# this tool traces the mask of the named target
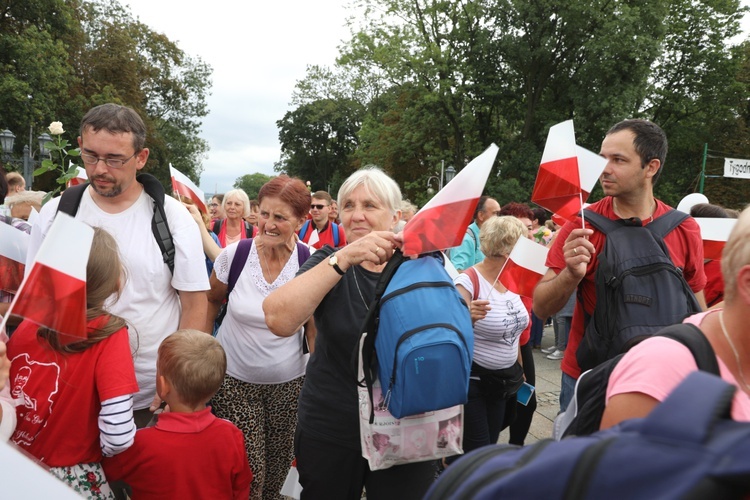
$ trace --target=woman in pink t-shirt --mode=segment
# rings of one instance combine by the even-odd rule
[[[732,407],[732,418],[741,421],[750,421],[750,341],[746,333],[750,318],[750,245],[746,245],[750,232],[750,209],[745,209],[741,215],[731,234],[723,252],[722,267],[725,283],[725,301],[723,309],[717,309],[695,315],[684,320],[699,327],[711,344],[717,357],[721,376],[724,380],[738,387]],[[646,340],[631,349],[620,361],[610,377],[607,393],[607,405],[602,419],[601,428],[608,428],[626,419],[644,417],[675,388],[687,375],[698,369],[693,357],[688,349],[677,342],[663,337],[655,337]]]

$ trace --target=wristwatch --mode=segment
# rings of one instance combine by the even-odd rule
[[[328,264],[340,275],[343,276],[345,275],[345,271],[344,271],[339,267],[336,253],[333,253],[328,260]]]

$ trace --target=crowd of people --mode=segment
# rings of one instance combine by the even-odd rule
[[[281,174],[264,185],[252,201],[240,188],[212,197],[205,215],[189,200],[147,193],[148,174],[140,173],[149,158],[144,123],[133,109],[107,103],[90,110],[82,120],[78,142],[89,182],[74,213],[76,218],[95,228],[87,268],[87,339],[70,342],[63,334],[12,315],[0,346],[0,433],[85,498],[278,498],[292,463],[296,462],[303,498],[358,499],[365,488],[368,498],[421,498],[442,468],[456,460],[414,462],[373,471],[361,454],[355,353],[381,272],[403,242],[402,230],[419,209],[403,198],[398,184],[378,167],[364,167],[343,182],[335,200],[325,191],[311,192],[302,181]],[[561,362],[560,410],[567,408],[582,369],[577,354],[597,305],[597,264],[607,236],[578,217],[559,227],[544,209],[482,195],[460,245],[446,252],[473,325],[474,348],[461,443],[465,452],[497,442],[502,429],[510,427],[510,444],[524,445],[537,403],[534,395],[523,406],[515,400],[521,383],[535,384],[534,350],[541,348],[542,329],[549,318],[554,323],[555,345],[542,355]],[[750,421],[750,346],[740,332],[750,313],[750,210],[738,214],[714,205],[693,206],[693,217],[739,217],[721,261],[704,262],[700,226],[689,216],[663,238],[668,254],[704,311],[685,319],[700,328],[715,350],[723,378],[739,387],[733,412],[736,420]],[[667,138],[658,126],[645,120],[625,120],[607,131],[600,150],[607,163],[600,178],[605,197],[587,208],[611,220],[647,225],[672,211],[652,193],[666,160]],[[664,337],[648,339],[631,349],[611,376],[602,428],[646,414],[697,366],[686,348]],[[21,175],[1,175],[1,196],[12,211],[0,220],[30,234],[27,271],[60,209],[60,197],[41,206],[41,194],[26,192]],[[547,271],[530,298],[509,290],[497,279],[519,237],[548,246]],[[155,213],[163,208],[173,251],[168,259],[153,231]],[[0,314],[6,314],[19,280],[3,267]],[[40,212],[32,226],[26,222],[32,207]]]

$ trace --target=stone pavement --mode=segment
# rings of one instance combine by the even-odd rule
[[[561,379],[560,361],[549,360],[540,350],[535,349],[533,353],[536,372],[536,385],[537,407],[525,444],[531,444],[543,439],[551,437],[553,421],[559,410],[560,379]],[[554,345],[554,332],[551,325],[544,328],[544,334],[541,347],[546,348]],[[507,443],[509,438],[507,428],[500,436],[498,443]]]

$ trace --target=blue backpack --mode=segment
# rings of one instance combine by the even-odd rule
[[[468,308],[445,269],[441,253],[428,254],[415,259],[407,258],[397,249],[379,277],[374,299],[363,327],[368,334],[362,349],[365,380],[372,401],[372,384],[377,373],[384,396],[384,404],[394,417],[400,418],[463,404],[467,401],[469,377],[473,353],[473,329]]]
[[[708,373],[698,371],[692,373],[658,406],[645,418],[628,420],[614,427],[589,436],[568,438],[561,441],[545,440],[522,448],[509,445],[493,445],[474,450],[449,466],[427,493],[425,500],[450,499],[541,498],[588,499],[713,499],[746,498],[750,491],[750,423],[731,421],[730,413],[735,387]]]
[[[328,223],[331,224],[332,235],[335,248],[338,248],[340,243],[339,230],[339,225],[332,221]],[[300,240],[304,240],[305,236],[312,226],[312,222],[308,218],[303,225],[298,234]]]

